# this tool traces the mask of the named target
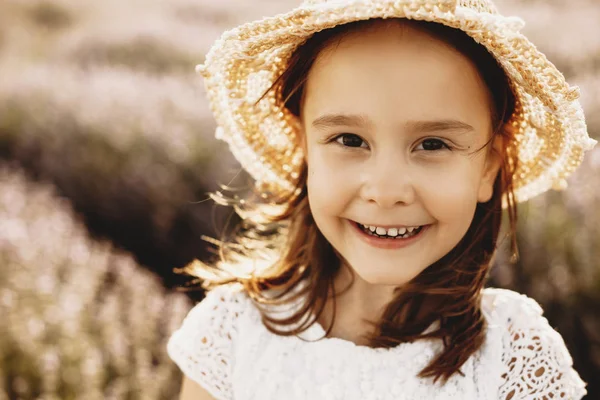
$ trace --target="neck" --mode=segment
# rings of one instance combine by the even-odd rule
[[[334,280],[334,286],[336,295],[335,304],[335,321],[329,336],[349,340],[357,344],[367,344],[363,336],[368,333],[372,333],[372,327],[367,321],[375,323],[381,318],[386,307],[393,300],[396,286],[388,285],[374,285],[354,274],[354,281],[350,267],[343,264]],[[321,325],[326,329],[330,326],[333,313],[333,300],[329,299],[320,320]]]

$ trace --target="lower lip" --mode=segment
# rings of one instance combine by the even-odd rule
[[[349,221],[350,224],[358,234],[360,238],[370,245],[377,248],[386,249],[397,249],[406,247],[411,245],[418,241],[424,234],[428,229],[431,225],[425,225],[417,235],[408,238],[402,239],[391,239],[381,238],[367,234],[360,228],[356,222]]]

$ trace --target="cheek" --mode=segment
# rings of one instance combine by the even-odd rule
[[[466,164],[446,168],[438,174],[429,174],[428,178],[424,177],[420,180],[425,183],[421,186],[422,192],[422,198],[425,206],[435,219],[441,222],[464,225],[469,226],[477,203],[479,177],[472,171],[477,171],[472,164],[470,165]]]
[[[349,162],[334,151],[326,146],[318,146],[309,146],[307,150],[308,182],[309,186],[316,190],[333,193],[346,190],[358,178],[356,168],[356,163]]]
[[[308,152],[308,160],[307,165],[308,169],[307,184],[308,198],[311,209],[316,219],[328,216],[338,216],[343,213],[344,209],[351,200],[356,192],[358,178],[352,166],[344,163],[334,154],[328,153],[319,147],[311,149],[309,145]]]
[[[331,166],[331,161],[318,152],[309,148],[307,166],[307,188],[310,207],[317,220],[321,215],[331,213],[334,211],[336,200],[340,196],[335,194],[341,190],[341,185],[330,185],[331,182],[339,182],[338,171],[333,164]]]

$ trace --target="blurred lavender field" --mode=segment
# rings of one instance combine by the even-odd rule
[[[138,266],[130,256],[114,249],[110,244],[91,239],[82,225],[76,222],[68,201],[57,197],[50,185],[29,182],[22,172],[2,167],[0,171],[0,261],[0,314],[4,317],[0,329],[0,399],[34,398],[53,399],[161,399],[176,398],[179,373],[170,363],[164,344],[170,333],[178,326],[190,307],[189,300],[184,294],[167,293],[154,274]]]
[[[200,235],[218,235],[231,210],[215,210],[205,196],[220,183],[247,181],[223,144],[213,139],[214,126],[199,77],[193,71],[220,32],[242,22],[285,11],[299,2],[287,0],[128,0],[1,0],[0,5],[0,279],[0,399],[168,399],[176,397],[182,375],[165,355],[166,340],[201,293],[173,293],[173,288],[186,282],[171,270],[210,254]],[[600,398],[600,384],[594,379],[600,372],[600,148],[589,154],[564,193],[549,193],[520,206],[519,246],[522,260],[512,266],[504,249],[498,256],[490,284],[517,290],[540,300],[552,325],[563,335],[583,379],[588,382],[589,399]],[[502,13],[522,16],[528,23],[524,31],[566,75],[570,83],[580,85],[591,137],[600,138],[600,5],[599,0],[497,0]]]

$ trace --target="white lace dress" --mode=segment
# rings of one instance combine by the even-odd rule
[[[189,312],[179,329],[173,333],[167,344],[168,353],[184,374],[204,387],[217,399],[261,400],[282,399],[340,400],[403,399],[517,400],[522,399],[581,399],[586,393],[585,384],[572,367],[572,359],[561,336],[548,323],[539,304],[530,298],[509,290],[489,288],[483,290],[482,308],[488,323],[485,344],[461,368],[464,376],[456,374],[443,386],[415,376],[443,348],[440,340],[419,341],[403,344],[390,349],[374,349],[337,338],[328,338],[310,342],[297,337],[282,337],[268,331],[261,322],[259,312],[239,285],[224,285],[213,290]],[[301,335],[305,340],[316,340],[324,335],[321,325],[315,324]]]

